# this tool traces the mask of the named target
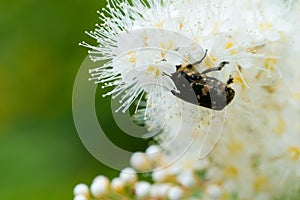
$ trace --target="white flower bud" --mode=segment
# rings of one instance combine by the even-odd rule
[[[167,170],[156,170],[158,171],[154,171],[152,174],[152,179],[156,182],[161,182],[165,181],[168,177],[169,176]]]
[[[176,175],[177,174],[182,170],[180,166],[176,165],[173,165],[168,168],[168,173],[172,175]]]
[[[135,185],[135,193],[137,198],[144,198],[148,196],[150,192],[150,188],[151,188],[149,183],[147,182],[141,181],[143,182],[137,182]]]
[[[165,183],[161,184],[159,184],[157,190],[157,195],[162,198],[166,198],[168,194],[168,192],[171,187],[169,184]]]
[[[161,157],[161,148],[157,145],[153,145],[149,146],[146,150],[145,153],[149,159],[152,159],[150,160],[156,163],[159,162],[159,161]]]
[[[164,199],[168,196],[168,192],[171,187],[169,184],[165,183],[161,184],[155,184],[151,186],[151,190],[150,191],[151,197],[159,198],[163,198]]]
[[[108,191],[109,187],[109,181],[107,177],[100,175],[102,176],[99,176],[94,179],[92,184],[90,188],[91,192],[94,197],[99,198],[103,197]]]
[[[76,185],[73,191],[73,192],[75,196],[78,195],[88,196],[89,194],[89,189],[87,185],[82,183],[77,185]]]
[[[131,166],[132,166],[139,171],[142,171],[151,169],[151,163],[147,156],[143,153],[139,152],[134,153],[131,157],[130,162]]]
[[[114,178],[111,182],[111,187],[114,191],[118,192],[122,192],[124,190],[125,184],[124,180],[120,178],[116,177],[118,178]]]
[[[176,178],[179,183],[184,186],[188,188],[189,188],[195,185],[196,182],[192,171],[188,170],[184,170],[186,171],[181,172]]]
[[[159,197],[159,186],[157,184],[153,184],[150,189],[150,193],[151,197]]]
[[[135,170],[132,168],[128,167],[128,168],[123,169],[120,174],[120,178],[127,184],[131,184],[135,183],[137,179],[137,175]]]
[[[173,188],[172,186],[168,192],[168,198],[171,200],[182,200],[183,198],[183,190],[178,186],[173,186]]]
[[[220,197],[222,193],[221,189],[218,185],[214,184],[212,184],[208,186],[206,191],[209,196],[213,198],[218,198]]]
[[[88,200],[88,198],[84,195],[76,195],[73,200]]]

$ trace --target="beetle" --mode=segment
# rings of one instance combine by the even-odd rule
[[[185,101],[199,106],[208,108],[214,110],[221,110],[227,106],[233,99],[235,95],[235,91],[229,86],[233,81],[231,74],[226,83],[221,81],[216,78],[208,76],[207,74],[214,71],[221,71],[227,63],[228,64],[230,63],[226,61],[221,62],[217,67],[208,68],[200,73],[196,70],[195,66],[199,64],[204,60],[207,55],[207,51],[206,49],[204,56],[198,61],[194,63],[183,63],[175,66],[177,71],[168,76],[172,79],[177,89],[178,90],[171,90],[172,94],[181,99]]]

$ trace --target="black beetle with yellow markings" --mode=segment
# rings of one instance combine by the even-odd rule
[[[235,91],[229,86],[233,82],[233,78],[230,76],[226,83],[223,82],[213,77],[207,76],[207,73],[214,71],[220,71],[225,65],[230,63],[226,61],[221,62],[219,66],[207,69],[200,73],[195,68],[195,66],[201,63],[205,58],[207,54],[207,49],[202,59],[192,64],[184,64],[176,65],[176,72],[171,74],[171,78],[176,86],[177,90],[171,90],[172,94],[181,99],[187,102],[194,104],[214,110],[221,110],[227,106],[233,99],[235,95]]]

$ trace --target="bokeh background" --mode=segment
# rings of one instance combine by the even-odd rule
[[[86,35],[84,31],[93,29],[98,20],[97,11],[107,3],[103,0],[74,0],[54,1],[46,0],[42,1],[36,0],[1,0],[0,5],[0,199],[13,200],[17,199],[46,200],[73,199],[72,191],[75,184],[82,182],[89,184],[96,175],[104,174],[110,177],[116,176],[118,172],[103,165],[89,154],[78,137],[72,117],[72,88],[76,73],[87,54],[87,49],[79,47],[78,43],[83,40],[93,43],[94,41]],[[118,142],[120,132],[113,123],[110,112],[109,99],[104,100],[99,98],[99,104],[98,109],[101,113],[102,124],[110,129],[112,140]],[[145,146],[145,142],[138,143],[130,138],[123,138],[123,146],[133,150],[142,150]]]

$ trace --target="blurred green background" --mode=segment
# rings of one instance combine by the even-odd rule
[[[105,174],[110,177],[115,176],[118,172],[104,166],[89,154],[79,139],[75,127],[72,116],[72,88],[76,73],[87,54],[87,49],[78,46],[79,42],[83,40],[93,43],[94,41],[85,34],[84,30],[93,30],[95,23],[99,22],[97,12],[106,2],[102,0],[66,0],[62,1],[14,0],[2,1],[0,3],[0,123],[0,199],[12,200],[16,199],[45,200],[73,199],[72,189],[78,183],[83,182],[90,184],[93,178],[99,174]],[[109,116],[103,122],[108,126],[112,126],[109,114],[110,111],[106,109],[103,116]],[[133,148],[143,148],[144,143]],[[111,102],[105,99],[104,106]],[[111,129],[112,133],[118,129]],[[126,140],[129,145],[131,140]]]
[[[26,199],[33,200],[64,200],[73,198],[72,189],[78,183],[83,182],[90,184],[93,178],[99,174],[104,174],[111,178],[119,173],[103,165],[91,156],[80,141],[76,131],[72,116],[72,89],[76,73],[87,54],[87,49],[78,46],[79,42],[83,40],[94,43],[83,31],[94,29],[94,24],[98,22],[98,16],[96,12],[107,3],[103,0],[74,0],[54,1],[46,0],[42,1],[34,0],[1,0],[0,5],[0,152],[0,200],[9,200]],[[109,99],[104,100],[98,95],[97,99],[101,108],[103,124],[112,134],[112,141],[117,142],[120,132],[113,123],[108,104],[110,103]],[[135,150],[145,149],[145,142],[132,142],[132,138],[125,138],[124,148]],[[135,144],[132,148],[130,144]]]

